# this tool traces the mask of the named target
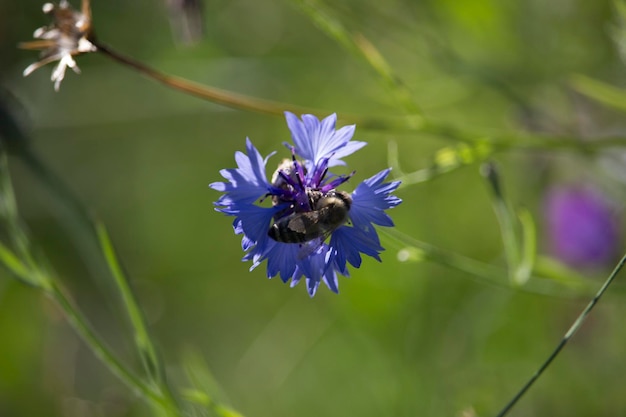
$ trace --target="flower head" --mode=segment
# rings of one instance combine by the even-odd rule
[[[95,51],[96,47],[87,39],[91,33],[91,16],[89,4],[89,0],[83,0],[81,11],[75,10],[71,7],[67,0],[61,0],[59,4],[47,3],[43,5],[43,12],[50,15],[53,20],[51,25],[37,29],[32,36],[38,40],[20,43],[20,48],[27,49],[41,50],[40,60],[30,65],[24,70],[23,75],[27,76],[37,69],[51,62],[59,61],[52,73],[51,79],[54,83],[54,88],[58,92],[67,67],[71,68],[77,73],[81,73],[72,56]]]
[[[337,273],[348,277],[347,263],[357,268],[361,266],[361,253],[380,260],[379,255],[383,250],[374,225],[391,227],[394,223],[384,211],[400,204],[401,200],[391,194],[398,187],[399,182],[384,182],[390,170],[384,170],[359,184],[352,193],[339,190],[340,186],[351,178],[354,173],[346,176],[330,174],[329,167],[344,163],[340,159],[363,147],[365,143],[351,140],[355,126],[347,126],[335,131],[336,114],[319,121],[314,115],[303,115],[301,119],[286,111],[287,123],[292,135],[291,158],[283,160],[269,180],[266,174],[268,158],[263,158],[250,140],[246,141],[246,153],[236,152],[235,157],[238,168],[220,170],[221,175],[228,181],[212,183],[210,187],[223,193],[216,203],[218,211],[235,217],[233,225],[236,234],[242,234],[242,248],[246,253],[243,259],[253,261],[252,269],[267,260],[267,276],[271,278],[279,275],[284,283],[290,280],[293,287],[304,278],[309,294],[313,297],[321,281],[325,283],[332,292],[338,292]]]
[[[584,186],[559,186],[550,190],[545,201],[545,216],[547,225],[550,248],[554,255],[564,262],[575,267],[597,267],[613,261],[619,249],[619,228],[612,204],[602,193],[588,185]]]

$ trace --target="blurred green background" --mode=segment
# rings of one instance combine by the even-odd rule
[[[34,52],[17,50],[17,42],[30,40],[34,29],[48,23],[40,2],[0,0],[0,83],[20,100],[34,149],[107,226],[128,272],[175,386],[186,387],[183,368],[192,351],[203,358],[220,387],[218,396],[246,416],[464,416],[496,414],[542,362],[590,297],[563,297],[558,290],[544,296],[510,288],[504,274],[501,286],[487,285],[468,274],[429,262],[398,262],[397,248],[384,239],[383,263],[368,259],[349,279],[341,278],[339,296],[323,288],[310,300],[303,285],[293,288],[265,277],[265,264],[249,273],[230,219],[212,210],[218,194],[206,185],[221,180],[218,170],[235,166],[234,156],[249,136],[263,155],[279,149],[290,136],[283,118],[227,109],[166,88],[96,53],[77,58],[81,76],[68,71],[59,93],[54,93],[49,65],[22,79],[22,69],[38,58]],[[541,132],[580,138],[624,134],[623,114],[606,108],[576,92],[569,81],[578,73],[619,85],[626,84],[625,70],[610,34],[620,19],[609,1],[566,0],[550,1],[493,0],[367,1],[343,0],[323,3],[349,30],[363,34],[377,47],[409,89],[428,118],[475,131]],[[176,43],[164,1],[93,1],[94,26],[100,40],[165,72],[249,95],[349,114],[398,115],[403,111],[372,69],[327,36],[291,0],[217,0],[204,2],[205,37],[193,46]],[[69,328],[56,306],[0,269],[0,416],[144,416],[151,411],[102,365]],[[588,323],[511,415],[626,416],[624,381],[626,332],[619,324],[626,313],[623,290],[604,299]],[[416,238],[485,262],[504,266],[502,242],[489,191],[475,163],[430,181],[404,188],[397,193],[405,202],[391,212],[398,230]],[[142,369],[133,351],[131,330],[114,289],[104,275],[91,273],[61,221],[69,212],[24,166],[14,157],[9,163],[22,216],[66,287],[100,333],[129,366]],[[496,154],[507,196],[514,205],[528,208],[537,221],[540,253],[548,256],[541,202],[547,187],[563,182],[591,181],[610,193],[620,211],[625,186],[601,168],[600,157],[570,150],[517,149]],[[386,167],[388,141],[398,143],[401,167],[408,172],[429,166],[437,149],[455,144],[448,138],[433,135],[360,129],[354,137],[370,144],[347,160],[358,182]],[[598,285],[611,269],[611,263],[582,273]]]

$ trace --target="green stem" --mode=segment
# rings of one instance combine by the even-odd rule
[[[492,162],[487,162],[482,167],[482,173],[489,184],[492,192],[492,204],[497,220],[499,224],[508,271],[509,278],[512,283],[516,283],[515,279],[519,266],[521,253],[519,247],[514,225],[514,217],[510,208],[504,196],[499,174],[496,165]]]
[[[384,87],[393,95],[396,100],[409,114],[418,115],[423,113],[415,101],[412,94],[394,72],[392,68],[379,51],[363,34],[350,32],[337,17],[333,16],[329,11],[325,10],[323,5],[317,0],[291,0],[301,11],[310,18],[316,26],[349,52],[365,61],[378,75],[384,83]]]
[[[534,383],[539,378],[569,341],[581,327],[584,322],[594,307],[597,303],[626,263],[626,254],[619,262],[600,289],[576,319],[559,343],[553,351],[539,368],[516,394],[497,415],[497,417],[504,417],[523,396]]]
[[[459,128],[448,123],[428,120],[419,114],[414,114],[399,116],[380,116],[341,114],[340,121],[344,123],[354,123],[363,129],[380,130],[411,133],[420,133],[439,136],[458,142],[472,144],[490,138],[489,142],[498,150],[518,149],[569,150],[585,153],[595,152],[607,147],[622,146],[626,145],[626,138],[622,137],[607,138],[584,142],[577,137],[561,137],[557,136],[513,134],[509,132],[473,132]],[[311,108],[256,98],[201,84],[179,77],[164,74],[132,58],[118,52],[94,38],[89,39],[96,46],[98,51],[119,63],[143,74],[171,88],[227,107],[282,117],[287,110],[297,114],[313,114],[319,117],[324,117],[333,112],[327,110]]]
[[[172,408],[170,402],[160,393],[156,391],[151,387],[124,367],[115,356],[104,344],[95,333],[85,318],[79,311],[69,300],[59,288],[56,283],[52,282],[51,286],[46,293],[59,305],[65,314],[70,324],[99,359],[119,378],[128,386],[151,403],[160,408],[166,411],[168,415],[177,416],[180,414]]]
[[[102,272],[97,266],[101,261],[100,252],[96,250],[95,237],[102,245],[102,250],[121,295],[135,333],[135,340],[140,356],[149,376],[161,390],[163,396],[162,401],[166,402],[171,406],[176,403],[170,388],[167,384],[162,367],[153,344],[149,336],[142,314],[114,253],[113,248],[102,225],[95,228],[92,222],[92,217],[79,200],[55,174],[27,147],[23,147],[17,154],[32,171],[70,210],[70,216],[64,216],[63,220],[73,232],[73,236],[76,240],[77,246],[87,258],[87,264],[94,274],[98,274]],[[22,255],[28,262],[31,270],[39,270],[37,261],[33,260],[28,251],[23,251]],[[98,355],[107,363],[106,356]],[[64,295],[56,288],[57,295]],[[76,323],[81,324],[80,320],[74,319]],[[63,299],[58,299],[60,305]],[[76,310],[73,316],[77,317]]]
[[[86,265],[90,268],[91,273],[96,276],[101,275],[103,271],[98,265],[101,261],[99,251],[96,244],[95,232],[91,223],[91,218],[90,213],[86,210],[81,202],[61,179],[33,152],[32,148],[28,146],[24,146],[16,152],[16,156],[25,164],[41,183],[45,185],[54,197],[59,201],[67,208],[67,212],[55,211],[61,222],[67,225],[69,229],[72,233],[72,237],[76,240],[76,247],[81,252],[84,257]]]
[[[437,247],[433,245],[413,238],[393,228],[383,228],[378,229],[380,233],[386,235],[402,245],[415,248],[420,251],[425,258],[440,264],[475,276],[488,283],[496,283],[502,280],[502,277],[506,272],[501,268],[478,261]]]
[[[482,283],[510,289],[512,288],[508,280],[502,279],[508,275],[506,269],[479,261],[451,251],[440,248],[428,243],[417,240],[393,228],[379,228],[380,233],[389,237],[395,241],[396,246],[404,248],[408,247],[417,249],[424,258],[430,261],[471,275],[478,281]],[[572,294],[567,294],[562,290],[567,286],[574,294],[587,293],[589,286],[586,282],[572,279],[563,279],[557,283],[552,279],[546,279],[539,277],[530,277],[536,279],[530,280],[525,286],[516,286],[514,290],[538,294],[563,297]]]
[[[137,349],[149,377],[159,386],[169,402],[174,403],[174,396],[171,389],[167,383],[167,379],[156,349],[149,334],[144,315],[139,307],[136,297],[131,288],[128,278],[124,272],[109,236],[104,225],[100,222],[96,222],[95,227],[102,249],[103,254],[108,264],[115,282],[122,297],[123,303],[127,311],[134,333],[134,338]]]
[[[90,39],[99,52],[119,63],[132,68],[137,71],[167,86],[191,95],[216,103],[233,108],[251,111],[264,114],[283,116],[285,110],[290,110],[295,113],[301,114],[306,113],[315,114],[320,116],[326,113],[322,110],[309,108],[283,103],[260,99],[205,85],[199,84],[183,78],[162,73],[128,56],[122,54],[95,39]]]

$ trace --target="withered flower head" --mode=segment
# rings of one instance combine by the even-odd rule
[[[18,46],[24,49],[41,50],[40,60],[30,65],[24,70],[23,75],[27,76],[37,69],[51,62],[60,61],[52,71],[51,79],[54,83],[54,89],[58,91],[67,67],[71,68],[77,73],[81,73],[72,56],[88,52],[93,52],[97,48],[87,39],[91,34],[91,14],[89,0],[83,0],[81,10],[74,10],[67,0],[61,0],[58,5],[47,3],[43,5],[43,12],[51,16],[53,21],[50,25],[38,28],[32,36],[38,40],[22,43]]]

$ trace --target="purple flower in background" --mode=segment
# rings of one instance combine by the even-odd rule
[[[325,283],[332,292],[338,292],[337,273],[348,276],[347,262],[357,268],[361,266],[361,253],[380,260],[379,255],[383,250],[374,225],[392,227],[393,223],[385,211],[400,204],[401,200],[391,194],[398,187],[400,182],[384,182],[390,170],[384,170],[359,184],[351,194],[337,189],[355,173],[346,176],[329,173],[329,167],[346,164],[340,159],[363,147],[365,143],[351,140],[356,127],[348,126],[335,130],[336,114],[321,120],[312,115],[303,115],[301,120],[291,113],[285,112],[294,145],[289,145],[292,154],[290,159],[283,159],[269,181],[265,172],[269,156],[264,159],[250,141],[246,140],[246,154],[238,152],[234,155],[238,168],[220,170],[221,175],[228,181],[209,184],[211,188],[224,193],[215,204],[218,211],[235,217],[233,224],[235,234],[243,234],[242,247],[246,254],[243,259],[252,261],[251,270],[267,260],[267,274],[269,278],[279,275],[284,282],[291,280],[292,287],[305,278],[308,293],[313,297],[321,281]]]
[[[618,223],[611,203],[603,194],[590,186],[568,186],[566,187],[555,187],[548,192],[545,202],[545,215],[549,237],[550,249],[555,256],[567,264],[577,267],[588,267],[601,266],[614,260],[617,254],[620,241]]]

